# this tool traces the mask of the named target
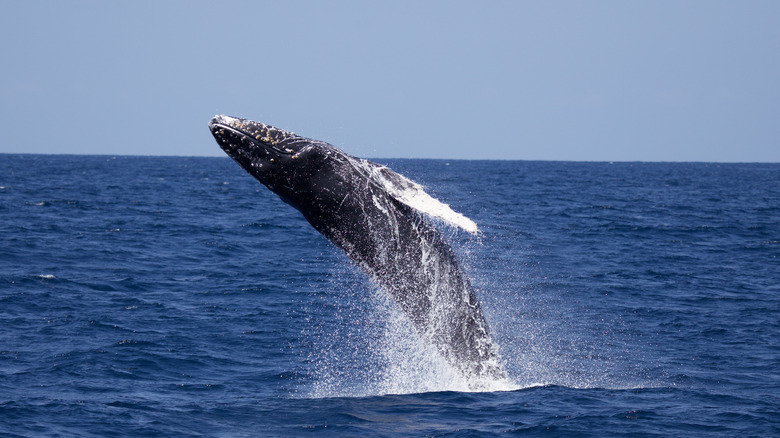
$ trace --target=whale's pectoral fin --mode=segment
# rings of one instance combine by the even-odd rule
[[[454,211],[446,204],[432,197],[424,191],[422,186],[384,166],[365,160],[361,160],[361,164],[367,169],[369,178],[376,184],[381,187],[392,197],[398,201],[414,209],[446,222],[474,234],[479,232],[477,225],[472,220],[461,214]]]

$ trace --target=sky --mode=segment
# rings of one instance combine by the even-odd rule
[[[659,0],[655,1],[272,1],[2,1],[0,60],[0,118],[4,123],[0,153],[223,156],[206,125],[215,113],[253,119],[330,143],[357,157],[377,158],[515,159],[519,160],[780,162],[780,1]]]

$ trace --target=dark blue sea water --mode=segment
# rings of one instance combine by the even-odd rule
[[[477,238],[439,223],[476,288],[511,379],[500,391],[469,392],[419,340],[392,302],[294,210],[226,158],[0,155],[0,436],[482,436],[528,435],[533,436],[779,436],[780,424],[780,164],[610,163],[389,160],[385,164],[425,185],[430,193],[476,221],[483,231]]]

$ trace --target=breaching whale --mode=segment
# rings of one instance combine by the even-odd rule
[[[425,193],[421,186],[382,165],[350,156],[334,146],[258,122],[226,116],[216,116],[209,122],[209,128],[221,148],[243,168],[286,202],[299,210],[312,226],[343,251],[381,287],[388,292],[407,316],[422,339],[434,347],[453,366],[466,376],[502,378],[506,375],[471,283],[458,266],[454,252],[437,228],[428,221],[425,215],[433,216],[474,233],[478,231],[474,223]]]

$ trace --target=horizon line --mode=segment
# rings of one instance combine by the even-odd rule
[[[509,159],[501,158],[430,158],[414,157],[355,157],[371,160],[417,160],[440,161],[514,161],[537,162],[561,162],[584,163],[688,163],[715,164],[780,164],[778,161],[715,161],[693,160],[673,161],[675,160],[577,160],[555,159],[517,159],[513,158]],[[70,156],[126,158],[208,158],[231,159],[226,155],[168,155],[146,154],[108,154],[68,153],[0,152],[0,156],[5,155],[36,156]]]

